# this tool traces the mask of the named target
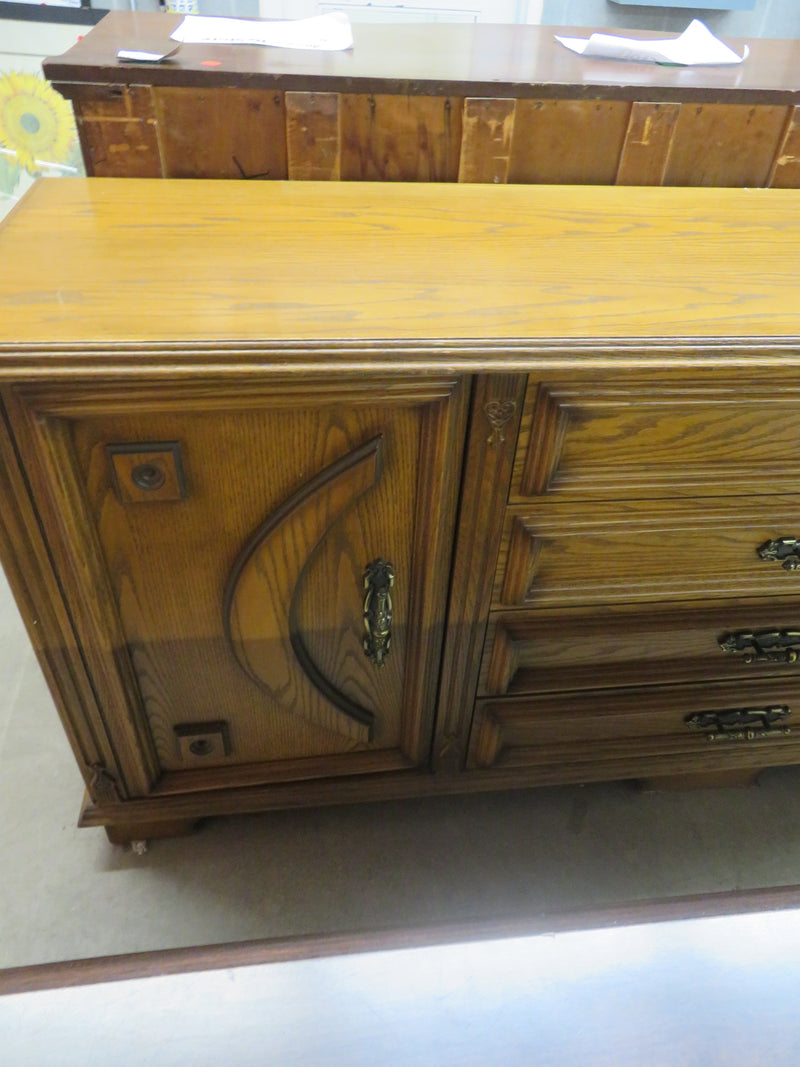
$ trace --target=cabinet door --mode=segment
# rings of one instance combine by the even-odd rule
[[[192,383],[167,391],[151,382],[117,386],[32,387],[7,392],[8,408],[77,636],[78,648],[98,696],[98,719],[119,759],[107,769],[121,797],[161,793],[415,767],[428,761],[464,423],[463,387],[456,380],[361,379],[355,387],[324,380],[259,381],[251,378],[244,384]]]

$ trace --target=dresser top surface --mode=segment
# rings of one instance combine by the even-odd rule
[[[218,342],[431,341],[519,339],[545,343],[563,339],[748,338],[792,340],[800,336],[800,191],[772,190],[279,182],[165,181],[126,179],[40,180],[0,227],[0,349],[9,354],[18,346]]]
[[[184,45],[168,63],[149,65],[119,63],[118,48],[165,50],[174,44],[168,38],[184,16],[153,12],[111,11],[64,55],[47,59],[43,67],[49,80],[64,83],[213,87],[236,86],[293,90],[444,95],[635,99],[662,100],[712,100],[755,103],[790,102],[799,97],[796,74],[800,55],[798,40],[749,39],[750,56],[742,66],[681,68],[580,57],[556,42],[555,33],[588,38],[592,28],[488,24],[353,24],[354,49],[340,52],[321,52],[242,45]],[[670,37],[676,34],[604,29],[637,37]],[[746,42],[724,38],[740,55]]]

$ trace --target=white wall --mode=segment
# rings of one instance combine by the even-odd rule
[[[346,10],[352,21],[389,22],[442,22],[446,21],[539,24],[544,0],[395,0],[344,0],[340,3],[327,0],[259,0],[260,15],[266,18],[294,18],[309,17],[326,10]]]

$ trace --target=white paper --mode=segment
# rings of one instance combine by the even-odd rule
[[[171,35],[171,39],[185,43],[250,44],[286,48],[337,51],[353,48],[352,28],[347,14],[343,12],[332,12],[327,14],[306,19],[276,22],[189,15]]]
[[[741,63],[749,54],[749,49],[746,45],[741,57],[711,33],[702,21],[695,19],[679,37],[654,41],[639,40],[598,33],[593,33],[589,39],[571,38],[556,35],[556,39],[566,47],[583,56],[691,66],[702,65],[733,65]]]
[[[117,58],[122,61],[138,62],[145,63],[158,63],[176,54],[180,47],[180,43],[171,49],[163,52],[156,52],[131,49],[120,49],[117,53]]]

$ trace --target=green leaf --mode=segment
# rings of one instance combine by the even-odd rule
[[[0,192],[12,195],[20,179],[22,171],[18,164],[15,162],[14,157],[10,157],[0,152]]]

